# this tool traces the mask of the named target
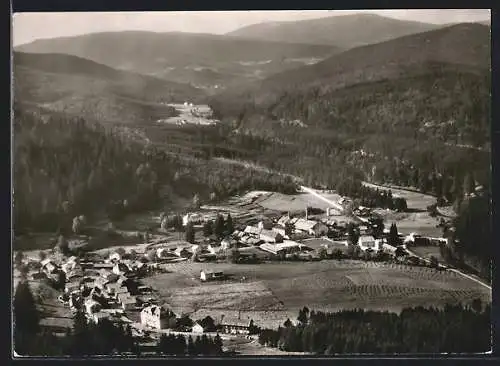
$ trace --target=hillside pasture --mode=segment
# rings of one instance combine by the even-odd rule
[[[330,260],[318,262],[290,262],[253,265],[222,263],[206,264],[185,262],[165,265],[172,273],[160,274],[146,279],[147,284],[156,288],[165,301],[175,312],[188,313],[198,317],[205,313],[213,317],[241,311],[240,316],[252,318],[263,326],[277,326],[289,317],[296,317],[297,311],[304,306],[317,310],[332,311],[361,307],[376,310],[400,311],[403,307],[416,306],[443,306],[447,303],[467,303],[478,297],[487,302],[491,302],[491,292],[474,282],[464,278],[453,272],[396,264],[388,264],[347,260],[338,261]],[[227,280],[204,283],[199,280],[199,274],[202,269],[222,271],[228,276]]]

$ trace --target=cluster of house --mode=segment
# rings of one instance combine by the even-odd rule
[[[98,322],[105,318],[110,319],[117,316],[122,316],[123,312],[134,309],[140,304],[136,295],[142,291],[134,278],[148,270],[148,264],[137,260],[123,259],[119,253],[112,253],[106,260],[92,261],[85,261],[73,256],[61,263],[57,263],[49,257],[41,262],[40,273],[55,280],[60,279],[60,271],[65,274],[64,294],[59,297],[60,301],[68,305],[72,311],[84,310],[89,321]]]
[[[191,327],[191,332],[200,334],[201,333],[212,332],[216,331],[228,334],[248,334],[250,327],[250,320],[232,319],[226,318],[225,322],[222,319],[217,323],[209,317],[195,322]],[[155,305],[154,305],[141,309],[140,318],[141,325],[158,330],[172,328],[176,323],[176,315],[171,311],[161,306]]]

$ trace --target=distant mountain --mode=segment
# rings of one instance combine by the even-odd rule
[[[403,21],[372,14],[358,14],[356,15],[335,16],[324,18],[298,21],[276,22],[269,22],[247,26],[229,33],[227,35],[240,38],[255,39],[284,42],[295,42],[324,45],[333,45],[345,49],[376,43],[408,35],[439,28],[439,25],[410,21]]]
[[[386,130],[385,136],[397,138],[405,134],[413,138],[422,131],[423,136],[431,136],[437,127],[442,140],[452,143],[483,145],[488,141],[490,90],[490,61],[491,53],[489,28],[483,25],[470,23],[454,25],[446,28],[408,36],[377,44],[355,48],[334,56],[314,65],[299,68],[272,76],[262,81],[227,90],[214,97],[212,103],[218,114],[239,121],[254,121],[252,125],[255,131],[266,131],[266,126],[275,121],[300,121],[306,125],[333,129],[355,136],[362,134],[376,134]]]
[[[475,23],[455,25],[445,28],[402,37],[382,43],[355,48],[333,56],[316,64],[299,68],[274,75],[260,82],[249,84],[243,87],[228,90],[221,94],[225,97],[230,95],[235,96],[239,93],[246,94],[251,90],[255,91],[254,99],[258,100],[262,99],[269,100],[269,94],[274,94],[296,88],[306,89],[312,86],[322,86],[329,89],[346,87],[357,83],[402,77],[411,74],[426,73],[437,68],[457,67],[471,71],[478,69],[483,70],[489,70],[490,66],[491,52],[490,32],[489,27]]]
[[[88,59],[114,68],[148,74],[174,81],[188,82],[194,84],[207,84],[228,83],[239,78],[256,79],[278,72],[306,64],[311,60],[318,61],[339,51],[338,47],[263,41],[257,40],[241,40],[225,36],[183,33],[161,33],[134,31],[110,32],[60,38],[39,40],[16,47],[15,51],[34,53],[63,53]],[[209,70],[213,75],[208,75],[203,70]]]
[[[36,105],[46,109],[57,111],[63,111],[84,116],[102,121],[117,122],[142,122],[147,121],[157,116],[170,115],[172,111],[160,103],[171,101],[195,100],[204,95],[201,91],[188,85],[170,82],[152,77],[114,69],[79,57],[61,54],[31,54],[19,52],[14,52],[14,97],[17,102]]]

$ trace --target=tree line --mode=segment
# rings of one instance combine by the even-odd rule
[[[443,309],[417,307],[403,309],[399,314],[387,312],[369,311],[361,309],[340,311],[335,313],[327,313],[301,308],[295,325],[288,319],[278,330],[262,329],[259,335],[259,344],[275,347],[285,351],[306,352],[321,355],[329,355],[355,353],[393,354],[398,353],[462,353],[485,352],[491,350],[490,326],[490,305],[483,306],[480,300],[476,298],[471,306],[455,305],[445,305]]]

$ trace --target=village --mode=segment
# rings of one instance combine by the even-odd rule
[[[172,217],[163,214],[157,218],[158,230],[145,236],[145,243],[129,247],[108,248],[104,251],[84,252],[77,255],[63,255],[57,251],[51,251],[36,258],[25,255],[23,261],[29,280],[35,282],[46,281],[61,292],[57,300],[73,315],[80,311],[85,313],[88,321],[97,324],[104,319],[117,323],[124,323],[132,326],[134,336],[142,340],[144,348],[164,332],[183,332],[195,335],[206,333],[249,336],[252,326],[259,326],[259,319],[241,318],[240,314],[231,318],[209,313],[199,319],[191,319],[188,312],[175,314],[155,287],[154,276],[169,276],[169,266],[197,264],[201,269],[195,279],[199,284],[245,282],[245,276],[236,279],[233,272],[217,269],[218,263],[229,263],[233,266],[254,264],[293,262],[314,262],[330,260],[356,260],[402,264],[410,266],[432,267],[436,270],[444,270],[445,266],[418,256],[410,250],[415,246],[430,246],[439,247],[440,243],[447,243],[445,238],[431,238],[413,233],[406,235],[397,232],[395,240],[393,229],[381,228],[381,220],[371,209],[361,206],[352,209],[352,201],[346,197],[342,197],[324,210],[308,206],[301,210],[279,214],[250,216],[233,211],[234,221],[230,211],[224,214],[224,207],[203,206],[184,214],[178,240],[171,236],[178,228],[171,227]],[[262,194],[245,199],[239,204],[247,208],[249,202],[256,203]],[[351,211],[348,216],[341,210],[348,205]],[[185,240],[180,239],[181,231],[185,236]],[[62,335],[64,329],[58,329]]]

